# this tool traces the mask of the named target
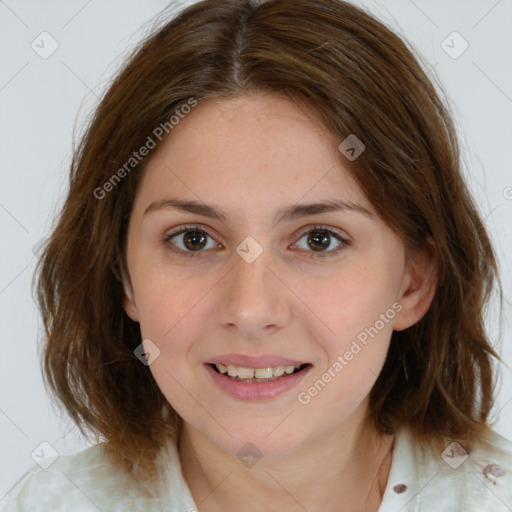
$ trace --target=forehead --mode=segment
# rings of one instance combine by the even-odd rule
[[[161,198],[169,193],[210,203],[214,202],[226,209],[230,206],[259,209],[272,206],[275,202],[293,203],[301,200],[338,199],[357,202],[372,210],[371,205],[348,172],[344,158],[337,149],[340,140],[319,123],[312,114],[303,110],[290,100],[280,96],[259,93],[239,97],[203,100],[174,127],[170,135],[151,158],[145,169],[138,195],[139,201],[145,203]]]

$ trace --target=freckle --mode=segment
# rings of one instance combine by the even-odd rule
[[[404,484],[398,484],[393,487],[394,492],[395,492],[398,494],[400,494],[406,491],[407,490],[407,486]]]

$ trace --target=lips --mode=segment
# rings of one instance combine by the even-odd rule
[[[296,386],[312,368],[312,364],[300,360],[274,355],[251,356],[231,353],[217,356],[204,363],[206,369],[220,389],[232,397],[246,401],[273,399]]]
[[[262,366],[261,361],[271,362],[300,363],[286,358],[249,358],[241,356],[237,357],[222,357],[218,360],[242,361],[249,366],[237,366],[219,363],[205,363],[204,367],[218,388],[226,394],[235,399],[246,401],[254,401],[271,400],[295,388],[298,384],[313,367],[310,363],[267,366]],[[269,375],[272,371],[272,377],[256,378],[256,371],[258,376]],[[280,376],[274,374],[274,372],[280,373],[282,368],[284,373]],[[239,372],[248,378],[239,378]],[[286,368],[292,372],[287,373]],[[231,374],[228,373],[228,367]]]

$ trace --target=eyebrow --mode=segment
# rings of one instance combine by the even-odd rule
[[[323,202],[297,204],[282,208],[278,210],[274,218],[274,223],[289,222],[307,216],[316,215],[331,212],[352,212],[362,214],[370,218],[374,219],[375,215],[366,208],[362,206],[348,201],[336,200],[328,200]],[[192,200],[183,200],[175,198],[167,198],[153,202],[145,209],[143,216],[156,211],[171,209],[182,211],[195,214],[225,222],[228,220],[228,216],[220,210],[210,205]]]

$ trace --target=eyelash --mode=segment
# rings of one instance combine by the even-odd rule
[[[315,225],[301,232],[298,238],[299,241],[304,235],[317,231],[322,231],[332,236],[341,243],[336,249],[322,252],[306,251],[310,256],[311,258],[332,256],[338,254],[346,246],[352,245],[350,241],[340,235],[338,232],[327,226],[321,225]],[[172,232],[165,235],[162,242],[169,250],[181,256],[193,258],[194,257],[200,257],[206,251],[184,251],[176,247],[171,243],[169,243],[173,237],[192,231],[198,231],[205,234],[213,240],[213,238],[203,229],[198,225],[185,225]]]

